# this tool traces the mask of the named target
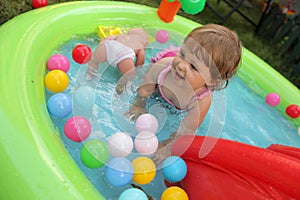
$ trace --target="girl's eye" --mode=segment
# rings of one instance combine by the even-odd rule
[[[192,64],[190,64],[192,69],[198,71],[196,67]]]
[[[182,58],[183,60],[185,58],[185,54],[181,51],[180,50],[180,55]]]

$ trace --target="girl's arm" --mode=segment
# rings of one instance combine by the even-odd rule
[[[183,118],[177,131],[179,134],[187,132],[195,132],[199,127],[203,121],[208,112],[209,109],[212,101],[212,99],[211,95],[208,95],[208,96],[193,102],[189,110],[187,115]]]
[[[137,90],[137,94],[140,96],[144,97],[148,97],[155,92],[157,81],[159,75],[162,70],[167,66],[165,63],[166,62],[158,62],[156,63],[151,65],[146,73],[145,72],[144,78],[141,84]]]
[[[136,97],[135,98],[132,106],[129,110],[129,118],[132,119],[136,120],[139,116],[146,113],[145,106],[147,98],[155,91],[155,85],[157,84],[152,83],[148,83],[150,84],[142,85],[138,88]]]
[[[129,117],[136,120],[139,116],[146,113],[145,106],[147,98],[155,91],[156,83],[154,82],[147,82],[147,78],[145,78],[143,82],[139,87],[137,90],[137,94],[134,100],[133,105],[129,110]]]
[[[199,127],[203,121],[205,117],[206,116],[211,104],[211,96],[208,96],[204,98],[196,101],[191,105],[191,108],[188,113],[182,120],[176,132],[172,133],[169,138],[162,143],[161,146],[164,146],[174,142],[177,138],[183,135],[190,134],[194,134],[194,133]]]
[[[133,103],[133,105],[129,110],[129,114],[130,118],[137,119],[139,115],[146,113],[145,107],[146,101],[149,96],[155,92],[157,82],[157,78],[161,70],[167,67],[163,64],[152,64],[146,73],[144,77],[144,79],[142,83],[137,90],[137,95]]]
[[[161,162],[171,154],[171,149],[172,145],[180,136],[190,134],[194,134],[203,121],[205,117],[206,116],[212,101],[211,96],[208,96],[204,98],[196,101],[191,105],[191,108],[188,113],[185,117],[181,122],[179,127],[177,131],[172,133],[168,139],[160,143],[157,151],[154,156],[154,160],[159,163]]]

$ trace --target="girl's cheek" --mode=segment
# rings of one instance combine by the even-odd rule
[[[175,56],[174,60],[172,61],[175,63],[181,62],[179,61],[181,60],[179,56]]]

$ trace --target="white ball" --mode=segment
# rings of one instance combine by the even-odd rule
[[[143,114],[138,117],[136,121],[136,128],[138,132],[147,131],[149,131],[155,134],[158,129],[158,120],[152,114],[146,113],[148,114]]]
[[[158,140],[157,136],[153,133],[149,131],[143,131],[139,133],[138,133],[134,141],[135,148],[137,152],[143,155],[148,155],[152,154],[157,150],[158,146]]]
[[[127,134],[122,132],[117,132],[110,137],[108,141],[108,147],[112,156],[117,157],[125,157],[129,155],[132,151],[133,147],[133,141],[130,135]]]

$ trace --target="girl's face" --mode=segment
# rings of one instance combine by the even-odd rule
[[[178,81],[179,85],[180,85],[187,82],[191,88],[195,91],[202,88],[206,86],[205,79],[205,74],[209,76],[208,66],[207,68],[202,62],[194,62],[197,61],[190,56],[186,55],[185,56],[185,52],[181,50],[180,53],[175,56],[172,67],[173,69],[173,74],[174,78]],[[206,71],[204,70],[207,69]]]

